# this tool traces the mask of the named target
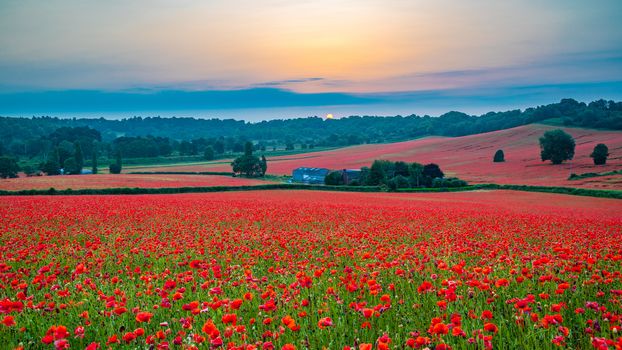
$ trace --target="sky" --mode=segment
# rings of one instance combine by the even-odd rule
[[[331,106],[342,114],[415,113],[456,109],[471,111],[524,107],[534,103],[552,103],[565,96],[587,101],[595,96],[611,99],[622,99],[622,1],[536,0],[426,0],[225,0],[106,0],[0,0],[0,114],[148,111],[152,105],[157,111],[225,110],[296,108],[294,113],[304,113],[305,106],[319,113]],[[157,101],[162,94],[179,97],[154,105],[144,94]],[[86,96],[84,103],[70,106],[65,102]],[[228,104],[202,96],[227,96]],[[105,100],[108,106],[96,108],[92,102]]]

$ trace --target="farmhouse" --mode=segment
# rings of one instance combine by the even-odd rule
[[[295,182],[299,182],[311,184],[323,184],[326,176],[329,172],[329,169],[323,168],[317,168],[302,167],[295,169],[292,173],[292,180]]]

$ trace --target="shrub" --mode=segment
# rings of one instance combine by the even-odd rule
[[[109,172],[112,174],[120,174],[122,170],[122,166],[116,163],[112,163],[114,164],[110,164],[109,168]]]
[[[604,144],[600,143],[595,146],[592,153],[590,155],[591,159],[592,158],[595,165],[605,165],[607,160],[608,155],[609,157],[608,147]]]
[[[498,149],[494,155],[493,162],[503,162],[505,161],[504,156],[504,151],[500,149],[499,150]]]

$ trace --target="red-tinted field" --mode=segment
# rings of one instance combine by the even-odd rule
[[[198,187],[221,186],[244,186],[265,184],[269,182],[256,179],[238,178],[226,176],[208,175],[174,175],[152,174],[120,174],[116,175],[108,174],[98,174],[96,175],[73,175],[53,176],[23,177],[12,179],[0,179],[0,190],[11,190],[48,189],[52,187],[56,189],[92,189],[126,187],[156,188],[175,187]]]
[[[423,194],[354,193],[273,191],[178,195],[30,197],[0,197],[0,318],[0,342],[4,348],[66,348],[146,348],[343,349],[461,348],[607,348],[621,345],[622,253],[622,202],[617,200],[519,192],[486,192]]]
[[[622,169],[622,133],[572,128],[562,128],[575,138],[576,148],[574,159],[561,165],[554,165],[540,160],[539,138],[546,131],[557,127],[539,125],[528,125],[506,130],[455,138],[447,138],[433,137],[405,142],[356,146],[329,151],[270,158],[267,171],[272,174],[291,174],[292,170],[300,166],[317,167],[324,167],[332,169],[357,168],[370,165],[374,159],[382,159],[412,161],[423,163],[435,162],[450,175],[462,178],[472,183],[489,183],[579,187],[613,189],[622,189],[622,176],[603,178],[593,178],[582,181],[567,181],[570,173],[601,172]],[[604,143],[608,145],[611,156],[606,166],[594,166],[592,160],[589,156],[597,143]],[[199,171],[229,171],[230,167],[226,164],[203,165],[159,168],[158,170]],[[506,163],[493,163],[492,159],[496,149],[504,149]]]

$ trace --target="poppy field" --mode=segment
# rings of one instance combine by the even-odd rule
[[[259,179],[214,175],[142,174],[98,174],[94,175],[78,175],[44,176],[23,177],[8,179],[3,179],[0,182],[0,190],[16,191],[20,190],[45,189],[54,188],[58,190],[69,189],[92,189],[115,188],[155,188],[188,187],[233,186],[251,186],[271,183]]]
[[[0,197],[0,342],[2,349],[264,349],[410,349],[573,348],[618,349],[622,347],[622,204],[619,200],[508,191],[422,194],[313,192],[309,191],[259,191],[180,195]]]

